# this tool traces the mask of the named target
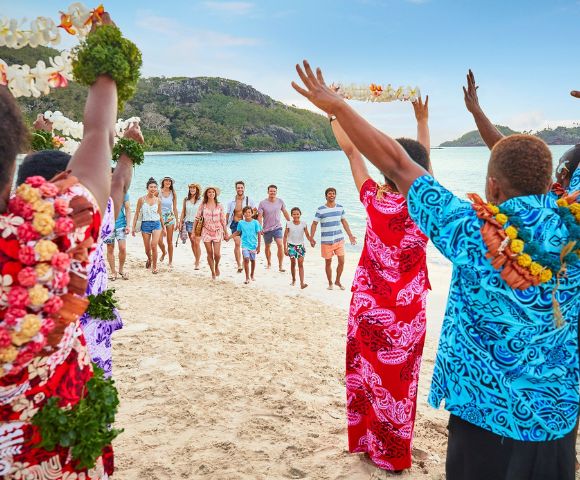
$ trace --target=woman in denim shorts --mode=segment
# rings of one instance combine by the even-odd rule
[[[134,237],[137,231],[141,232],[147,257],[146,268],[152,267],[152,274],[158,274],[157,261],[158,254],[157,249],[158,243],[164,228],[162,221],[161,201],[156,195],[158,191],[158,185],[155,179],[150,178],[147,183],[147,194],[138,199],[133,225],[133,230],[132,234]],[[137,222],[139,218],[141,222],[140,228],[137,227]]]
[[[181,214],[178,231],[181,232],[184,226],[188,234],[195,260],[195,270],[199,270],[201,254],[201,237],[196,237],[194,230],[195,219],[197,210],[200,204],[201,190],[201,186],[195,182],[188,185],[188,195],[183,201],[182,213]]]

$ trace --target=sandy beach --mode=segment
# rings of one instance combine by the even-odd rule
[[[308,289],[290,288],[290,274],[265,269],[263,254],[259,257],[254,285],[243,286],[243,274],[236,274],[232,243],[225,244],[221,280],[212,283],[207,265],[195,273],[189,245],[179,245],[172,272],[165,263],[157,277],[146,271],[140,238],[129,239],[128,281],[112,281],[121,303],[124,328],[114,335],[114,374],[122,401],[117,426],[126,430],[115,442],[117,472],[114,478],[131,479],[209,478],[214,479],[376,479],[389,477],[359,456],[347,453],[344,375],[346,318],[350,291],[326,290],[322,262],[316,249],[308,251],[306,270]],[[429,328],[421,374],[413,468],[402,477],[417,479],[444,479],[447,413],[427,407],[426,400],[450,269],[439,266],[430,267],[434,291],[429,302]],[[359,255],[349,253],[343,283],[350,285]]]

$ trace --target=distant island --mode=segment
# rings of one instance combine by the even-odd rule
[[[515,131],[506,126],[496,125],[500,132],[505,135],[510,135],[520,133],[525,133],[534,135],[542,139],[549,145],[574,145],[580,143],[580,125],[572,127],[564,127],[560,126],[555,128],[548,128],[535,132],[530,131],[522,132]],[[440,144],[441,147],[461,147],[486,146],[477,130],[473,130],[452,141],[447,141]]]
[[[337,149],[337,144],[327,119],[321,115],[310,111],[289,106],[273,99],[250,86],[233,80],[213,77],[177,78],[141,78],[135,96],[118,115],[121,119],[139,115],[146,142],[145,148],[149,151],[204,151],[227,152],[284,151],[307,151]],[[76,121],[82,121],[82,113],[87,90],[72,81],[67,88],[54,90],[50,95],[37,98],[18,98],[19,102],[27,119],[31,124],[37,114],[49,110],[59,110],[66,116]],[[45,60],[59,52],[53,49],[44,47],[33,49],[27,47],[17,50],[0,47],[0,57],[9,64],[15,63],[35,65],[38,60]]]

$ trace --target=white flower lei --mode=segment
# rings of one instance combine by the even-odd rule
[[[43,116],[52,123],[53,129],[63,135],[63,144],[59,149],[72,155],[80,145],[80,141],[83,137],[83,126],[82,122],[76,122],[66,117],[59,111],[46,111]],[[116,122],[115,127],[116,137],[115,141],[121,138],[127,128],[133,123],[140,123],[140,117],[131,117],[125,120],[120,119]]]
[[[46,17],[38,17],[30,22],[29,28],[25,27],[26,19],[21,21],[5,18],[0,19],[0,46],[17,49],[27,46],[33,47],[55,45],[60,42],[59,26],[70,34],[77,35],[80,39],[87,35],[91,28],[93,15],[98,9],[90,10],[81,3],[72,3],[66,12],[61,12],[61,24],[57,26],[53,20]],[[42,61],[37,62],[35,68],[27,65],[9,65],[0,58],[0,85],[6,85],[15,97],[38,97],[43,94],[48,94],[51,88],[65,87],[72,78],[72,57],[70,51],[65,50],[59,55],[49,59],[49,67]]]
[[[337,84],[337,93],[347,100],[355,100],[371,102],[416,101],[420,96],[420,91],[419,87],[401,86],[397,88],[393,88],[391,84],[383,86],[377,84],[363,85],[351,84],[347,85]]]

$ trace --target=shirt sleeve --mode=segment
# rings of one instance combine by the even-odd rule
[[[569,188],[569,191],[572,192],[578,190],[580,190],[580,165],[579,165],[572,176]]]
[[[478,251],[481,247],[482,238],[480,233],[481,223],[472,207],[470,202],[460,199],[440,184],[431,176],[427,175],[415,179],[407,195],[408,208],[410,217],[424,233],[428,236],[439,251],[454,264],[465,264],[470,263],[469,252]]]
[[[363,184],[360,191],[360,201],[366,208],[370,202],[370,199],[376,196],[378,185],[372,178],[368,178]]]
[[[258,232],[262,231],[262,227],[258,221],[256,220],[254,220],[254,224],[256,225],[256,233],[260,233]]]
[[[262,206],[262,202],[260,202],[258,206],[258,213],[262,215],[263,215],[264,211]]]
[[[322,218],[320,211],[320,209],[317,209],[315,213],[314,219],[314,223],[315,222],[319,223]]]
[[[341,220],[346,218],[346,215],[344,207],[342,207],[341,214]]]
[[[243,220],[239,222],[238,222],[236,230],[240,232],[242,232],[242,221],[245,221]]]
[[[282,199],[281,201],[281,210],[286,209],[286,206],[284,201]]]

